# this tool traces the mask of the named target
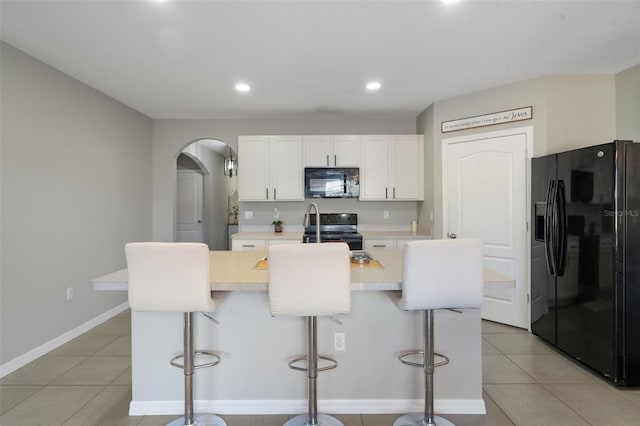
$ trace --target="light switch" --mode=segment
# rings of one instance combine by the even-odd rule
[[[244,218],[247,219],[253,219],[253,211],[245,211],[244,214]]]

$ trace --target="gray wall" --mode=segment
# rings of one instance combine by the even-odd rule
[[[632,140],[640,142],[640,64],[639,64],[616,75],[616,138],[621,139]]]
[[[554,76],[545,78],[546,116],[546,136],[543,145],[538,139],[534,130],[534,154],[537,156],[605,143],[615,139],[616,110],[615,105],[615,75],[583,75],[579,76]]]
[[[159,241],[170,241],[174,240],[175,202],[176,185],[175,183],[176,159],[180,151],[192,142],[204,138],[215,139],[227,143],[237,151],[237,139],[239,135],[299,134],[416,134],[415,117],[410,116],[392,117],[345,117],[337,115],[324,117],[302,117],[287,119],[221,119],[199,120],[154,120],[153,179],[153,238]],[[266,225],[271,224],[273,208],[278,207],[281,203],[265,203],[259,207],[261,223],[254,219],[255,225]],[[361,202],[359,207],[364,216],[372,216],[380,211],[379,203],[369,203]],[[400,213],[394,216],[390,211],[390,217],[397,217],[408,225],[407,214],[415,216],[416,203],[412,203],[411,213]],[[298,221],[297,215],[282,217],[289,223]],[[301,201],[295,209],[303,212],[305,204]],[[239,158],[239,173],[242,173],[242,158]]]
[[[92,291],[91,278],[125,267],[123,244],[135,240],[145,240],[151,238],[151,178],[152,120],[4,43],[1,47],[1,207],[1,339],[0,364],[4,364],[75,328],[126,301],[126,293]],[[75,287],[75,299],[66,302],[66,287]]]
[[[432,235],[434,222],[434,194],[435,164],[436,160],[434,156],[434,105],[432,104],[417,117],[417,134],[424,134],[424,201],[418,205],[418,224],[420,230]]]

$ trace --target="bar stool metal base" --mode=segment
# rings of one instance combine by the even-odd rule
[[[220,362],[220,357],[215,353],[208,351],[194,351],[193,346],[193,312],[185,312],[183,315],[183,353],[172,358],[170,364],[183,370],[184,380],[184,416],[169,423],[168,426],[227,426],[225,421],[217,415],[206,413],[195,414],[194,409],[193,376],[196,369],[209,367],[216,365]],[[196,365],[195,362],[195,355],[205,356],[213,359],[213,361]],[[181,359],[184,361],[182,364],[177,361]]]
[[[329,415],[323,414],[317,414],[317,426],[345,426],[338,419]],[[287,421],[283,426],[310,426],[308,422],[309,420],[309,414],[301,414]]]
[[[393,423],[393,426],[435,426],[433,425],[442,426],[455,426],[453,423],[439,416],[433,416],[434,423],[429,424],[425,422],[425,417],[424,413],[413,413],[411,414],[407,414],[400,417]]]
[[[194,414],[194,420],[195,422],[188,426],[226,426],[226,422],[218,416],[213,414]],[[167,426],[185,426],[185,417],[181,417],[174,420],[167,424]]]

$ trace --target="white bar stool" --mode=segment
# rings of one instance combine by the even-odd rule
[[[290,368],[307,372],[308,392],[308,413],[297,416],[286,422],[284,426],[317,425],[343,425],[337,418],[317,412],[317,372],[337,368],[337,361],[317,354],[317,316],[349,313],[351,305],[351,293],[350,252],[346,243],[329,243],[327,244],[293,244],[270,246],[268,250],[269,299],[271,316],[307,316],[307,356],[298,357],[289,362]],[[318,368],[318,358],[330,361],[329,366]],[[307,368],[295,366],[293,363],[307,359]]]
[[[402,363],[423,368],[425,377],[425,398],[424,413],[416,413],[403,415],[394,422],[394,426],[454,426],[451,422],[439,416],[435,416],[434,407],[433,373],[435,367],[447,364],[450,360],[445,356],[434,352],[434,310],[439,309],[470,308],[480,308],[483,300],[483,263],[482,259],[483,245],[482,241],[473,239],[452,239],[450,240],[435,240],[413,241],[405,246],[403,258],[403,276],[401,297],[396,295],[396,303],[401,309],[409,311],[419,310],[423,311],[424,329],[424,350],[404,352],[398,357]],[[409,361],[404,358],[417,354],[423,355],[423,363]],[[435,355],[444,359],[435,364]]]
[[[184,312],[183,354],[171,358],[171,365],[182,368],[184,373],[184,387],[185,399],[184,416],[169,423],[170,426],[189,425],[226,426],[225,420],[213,414],[194,414],[193,378],[194,370],[216,365],[221,361],[217,354],[207,351],[193,351],[193,312],[213,312],[223,298],[213,297],[210,288],[209,250],[206,245],[198,243],[171,243],[143,242],[141,243],[130,243],[125,246],[129,277],[128,286],[128,296],[131,309],[137,311]],[[195,354],[213,358],[211,362],[195,365]],[[184,358],[183,365],[178,362],[179,358]]]

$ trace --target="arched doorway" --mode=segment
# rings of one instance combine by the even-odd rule
[[[235,152],[225,143],[216,139],[203,138],[190,143],[176,156],[176,186],[177,190],[174,209],[176,241],[198,240],[197,227],[197,220],[201,220],[202,231],[201,241],[208,245],[211,250],[227,250],[228,228],[230,212],[229,197],[236,191],[237,181],[234,173],[231,178],[225,172],[225,159],[231,155],[237,160]],[[196,197],[201,193],[201,219],[197,217],[198,202]],[[199,177],[203,182],[200,190],[195,182]],[[190,228],[188,225],[195,225]]]

